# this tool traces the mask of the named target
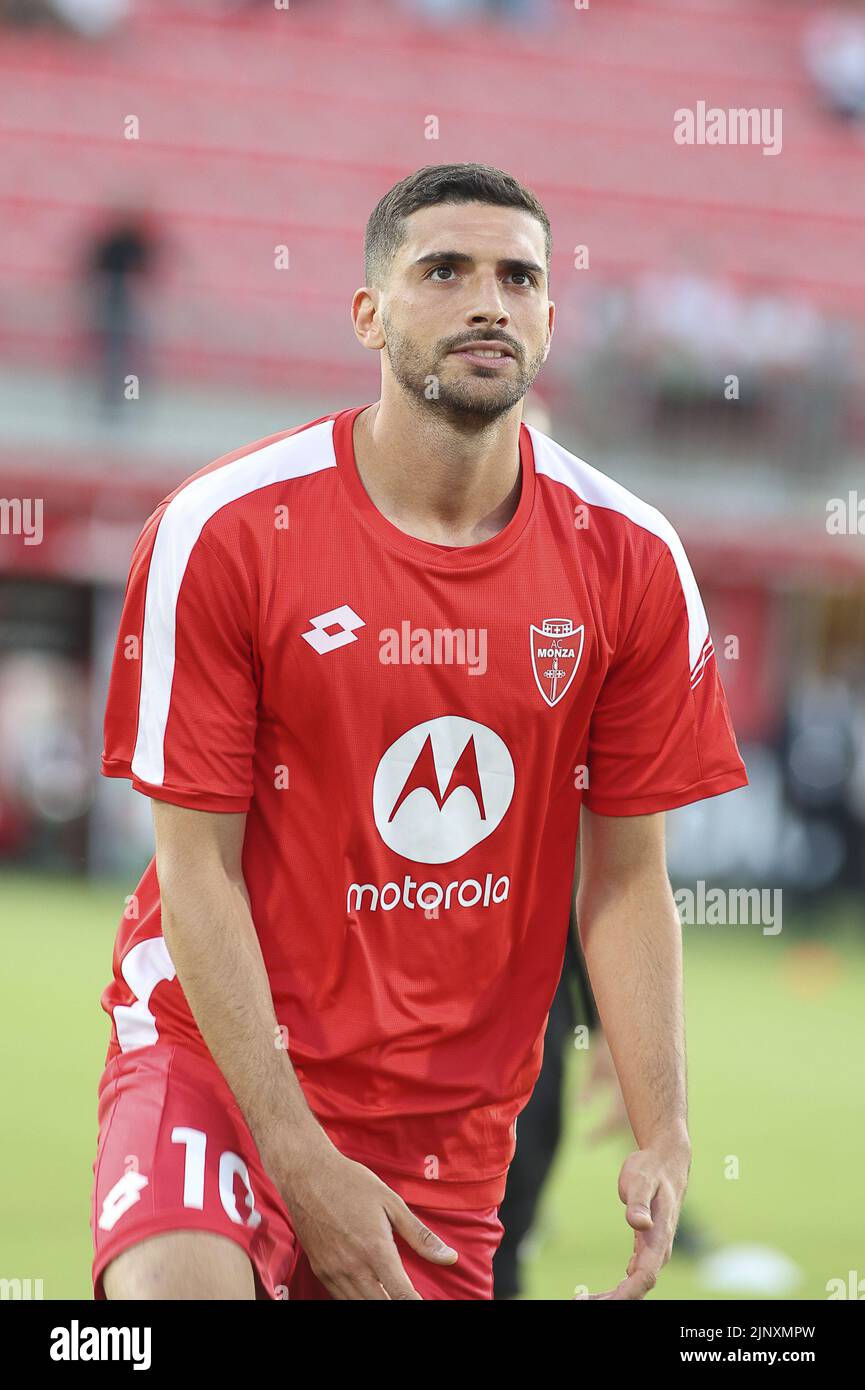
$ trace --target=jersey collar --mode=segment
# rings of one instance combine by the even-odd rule
[[[459,547],[444,546],[408,535],[382,515],[366,492],[357,470],[353,441],[354,419],[369,406],[361,405],[340,412],[334,416],[333,441],[338,472],[351,504],[364,524],[389,548],[431,567],[443,569],[467,569],[481,565],[507,551],[520,537],[532,514],[535,490],[535,467],[531,436],[526,425],[521,423],[519,440],[522,480],[520,499],[514,515],[501,531],[479,544]]]

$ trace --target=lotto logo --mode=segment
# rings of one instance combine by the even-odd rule
[[[311,628],[300,635],[320,654],[330,652],[356,640],[355,630],[366,625],[348,604],[344,604],[334,609],[310,619]],[[334,627],[340,629],[332,633],[326,630]]]

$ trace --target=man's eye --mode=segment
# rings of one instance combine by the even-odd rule
[[[431,279],[437,276],[442,272],[446,273],[448,279],[440,279],[438,283],[447,283],[450,277],[456,274],[454,267],[446,264],[442,264],[434,267],[427,274],[426,278]],[[529,272],[522,272],[516,271],[511,273],[511,278],[515,277],[520,277],[526,284],[518,284],[517,287],[522,288],[529,286],[535,286],[537,282],[534,276]]]

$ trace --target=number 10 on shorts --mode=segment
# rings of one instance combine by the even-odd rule
[[[240,1156],[231,1151],[225,1151],[220,1155],[218,1171],[219,1194],[224,1211],[234,1223],[254,1228],[261,1223],[261,1214],[255,1208],[255,1201],[246,1164]],[[185,1207],[200,1210],[204,1207],[205,1160],[207,1135],[201,1130],[176,1126],[171,1131],[171,1142],[185,1146],[183,1203]],[[234,1178],[239,1175],[246,1191],[245,1203],[249,1214],[244,1218],[238,1209],[234,1191]]]

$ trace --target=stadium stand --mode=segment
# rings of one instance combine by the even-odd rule
[[[573,246],[587,244],[596,276],[613,280],[670,264],[681,241],[698,233],[714,270],[742,288],[766,278],[832,312],[865,319],[861,256],[865,208],[861,139],[822,111],[803,65],[799,44],[808,9],[777,0],[609,1],[580,13],[562,0],[551,27],[428,26],[400,5],[359,1],[274,11],[264,6],[210,22],[198,12],[147,0],[111,40],[89,45],[52,32],[6,32],[0,41],[0,246],[0,354],[18,362],[74,364],[81,350],[73,302],[79,250],[119,188],[138,189],[163,222],[173,247],[159,276],[152,306],[154,345],[165,372],[193,377],[306,384],[355,391],[371,377],[346,328],[347,304],[360,276],[359,234],[362,217],[386,187],[419,163],[461,158],[503,163],[532,184],[547,206],[558,233],[552,276],[557,296],[571,292]],[[780,107],[784,118],[782,155],[765,156],[756,148],[688,148],[669,158],[674,109],[701,100],[718,107]],[[273,253],[278,243],[289,246],[291,267],[274,283]],[[139,121],[139,139],[124,139],[124,120],[132,114]],[[420,138],[430,115],[439,121],[439,139]],[[568,384],[562,359],[555,387]]]

